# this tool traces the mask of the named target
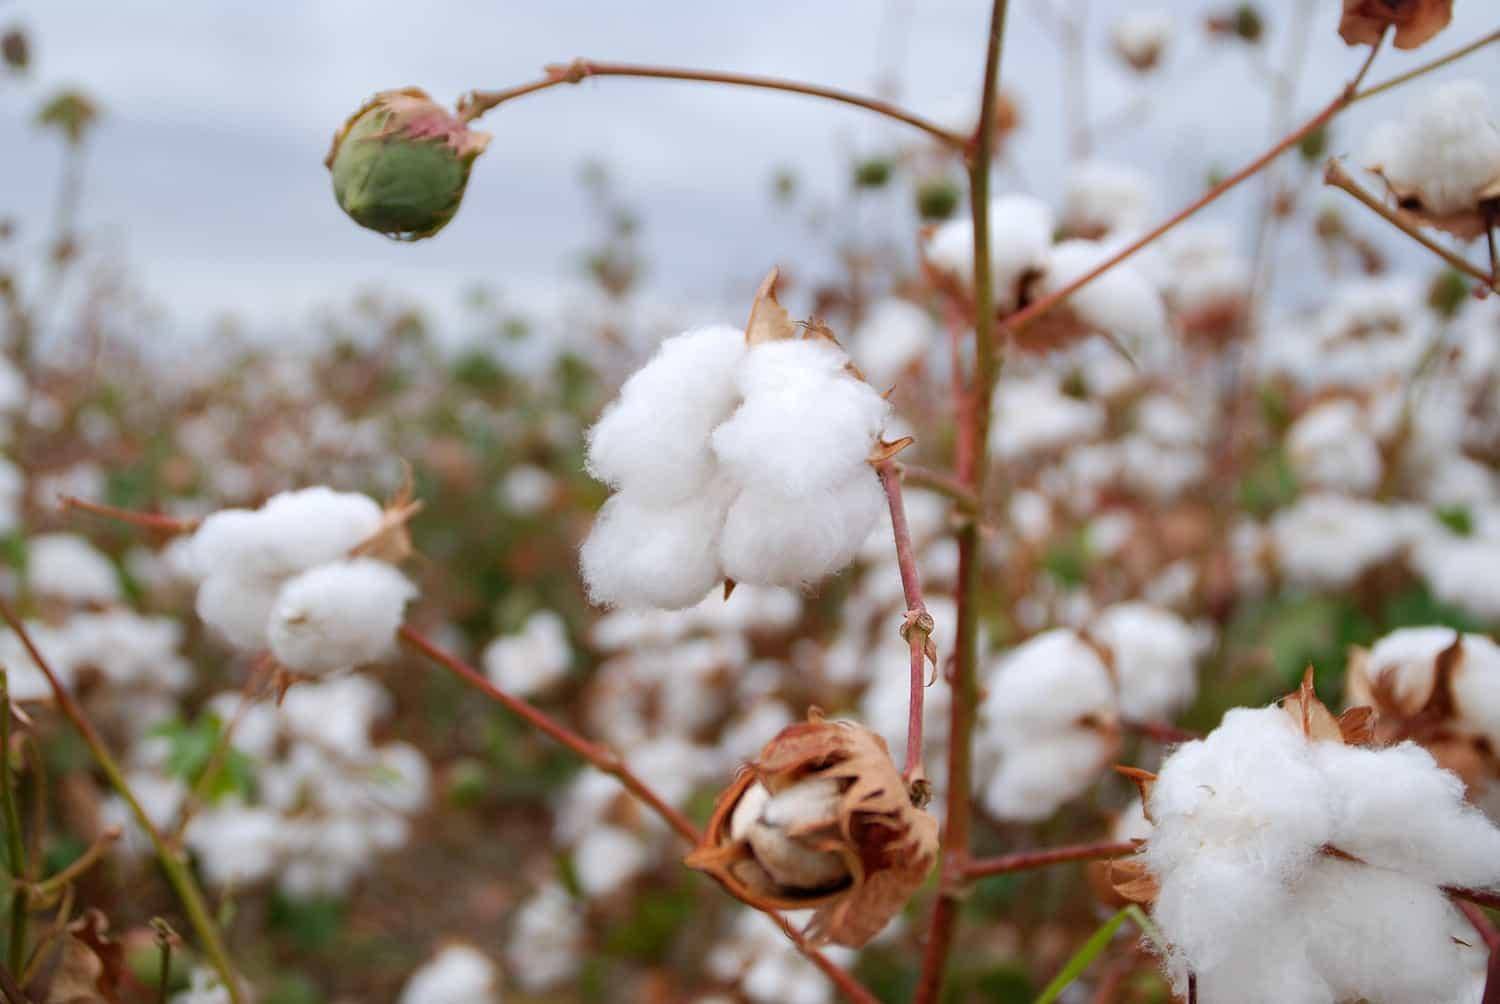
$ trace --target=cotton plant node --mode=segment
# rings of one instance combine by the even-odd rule
[[[806,722],[788,726],[775,736],[720,796],[700,844],[684,863],[715,878],[731,895],[760,910],[815,908],[807,933],[811,941],[859,948],[880,932],[921,885],[937,860],[938,822],[914,803],[881,737],[853,721],[827,721],[814,709]]]
[[[1389,30],[1394,29],[1393,43],[1397,49],[1409,50],[1421,46],[1449,25],[1452,15],[1453,0],[1343,0],[1343,11],[1339,27],[1340,37],[1350,46],[1378,44]]]

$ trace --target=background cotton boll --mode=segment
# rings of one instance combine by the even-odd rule
[[[276,586],[257,578],[243,578],[228,572],[209,576],[200,584],[195,603],[197,616],[215,630],[234,647],[254,651],[267,648],[270,615],[277,598]]]
[[[255,759],[264,759],[270,756],[275,746],[279,730],[279,711],[273,704],[262,702],[250,703],[242,708],[245,700],[239,692],[230,691],[217,694],[207,702],[206,708],[226,726],[232,721],[237,722],[229,739],[234,748]]]
[[[834,573],[852,561],[879,516],[884,497],[874,472],[866,469],[832,491],[796,498],[750,488],[742,491],[728,511],[720,544],[724,574],[737,581],[792,587],[805,586]]]
[[[1097,778],[1118,746],[1115,737],[1081,729],[1025,744],[1007,744],[992,774],[981,790],[982,801],[989,812],[1000,819],[1019,822],[1038,822],[1051,816],[1061,805],[1082,793]]]
[[[1200,637],[1186,621],[1171,612],[1142,603],[1125,603],[1106,608],[1090,627],[1091,636],[1109,650],[1119,690],[1119,707],[1124,716],[1140,719],[1154,719],[1168,716],[1190,703],[1197,690],[1195,663],[1203,648]]]
[[[1277,511],[1269,526],[1278,566],[1287,578],[1297,583],[1327,588],[1345,587],[1367,569],[1395,556],[1405,543],[1391,514],[1378,504],[1341,495],[1324,493],[1303,496],[1293,506]]]
[[[378,804],[394,812],[406,815],[416,813],[426,805],[429,797],[431,770],[426,757],[417,747],[405,742],[393,742],[382,746],[376,751],[374,762],[367,773],[368,779],[366,786],[370,797]]]
[[[581,571],[591,600],[596,604],[623,607],[652,606],[679,610],[698,603],[723,578],[718,559],[718,542],[728,503],[729,486],[720,481],[698,494],[664,509],[627,491],[613,496],[604,504],[580,552]]]
[[[79,603],[107,603],[118,599],[120,594],[118,575],[113,564],[84,539],[76,535],[63,533],[49,533],[31,537],[27,543],[27,576],[32,589],[39,594]]]
[[[1475,208],[1480,190],[1500,179],[1500,130],[1483,86],[1474,80],[1457,80],[1429,90],[1415,98],[1394,130],[1386,127],[1373,136],[1364,160],[1369,167],[1379,171],[1395,189],[1414,191],[1421,199],[1423,208],[1437,214],[1456,213]]]
[[[1459,634],[1452,629],[1441,627],[1401,628],[1381,638],[1368,652],[1363,667],[1364,678],[1388,691],[1398,705],[1410,705],[1418,709],[1431,694],[1437,671],[1437,660],[1440,653],[1454,644]]]
[[[563,620],[555,613],[543,610],[532,615],[518,634],[495,639],[484,651],[482,659],[488,678],[499,688],[523,697],[539,693],[563,678],[571,665],[573,655]]]
[[[407,603],[416,593],[415,587],[394,567],[373,559],[362,558],[316,567],[293,578],[283,586],[271,611],[269,637],[272,653],[286,668],[314,674],[359,666],[378,660],[391,650]]]
[[[266,810],[235,803],[207,807],[193,816],[184,834],[184,838],[208,880],[218,887],[240,887],[263,880],[271,875],[276,864],[276,834],[281,821],[279,815]]]
[[[745,352],[744,333],[724,325],[696,330],[665,340],[656,355],[624,384],[619,395],[589,432],[588,463],[590,473],[611,486],[663,501],[684,499],[697,492],[713,476],[713,458],[707,442],[712,429],[732,411],[738,401],[734,374]]]
[[[713,451],[722,466],[743,488],[798,496],[826,489],[846,480],[853,471],[863,466],[892,408],[870,385],[853,377],[844,369],[848,358],[840,348],[817,338],[761,344],[749,353],[737,379],[743,402],[731,417],[712,432]]]
[[[286,692],[280,711],[284,727],[290,736],[315,741],[348,756],[360,757],[369,750],[371,726],[379,719],[390,713],[393,703],[391,696],[380,684],[362,675],[352,674],[294,686]],[[315,764],[318,759],[316,752],[309,751]]]
[[[435,956],[414,972],[401,991],[397,1004],[500,1004],[498,969],[492,961],[475,947],[465,944],[449,944],[442,948]]]
[[[1069,296],[1065,302],[1083,323],[1096,330],[1112,335],[1134,351],[1148,348],[1164,337],[1169,327],[1161,295],[1141,271],[1128,262],[1110,270]],[[1039,295],[1046,295],[1062,289],[1107,259],[1116,250],[1112,244],[1103,241],[1065,240],[1054,247],[1040,284]]]
[[[1131,230],[1144,224],[1153,212],[1149,180],[1139,171],[1126,165],[1096,160],[1079,163],[1071,169],[1066,185],[1060,223],[1065,233],[1073,237],[1096,239],[1112,233]]]
[[[1286,445],[1288,456],[1301,482],[1324,489],[1362,493],[1372,490],[1380,480],[1382,464],[1379,448],[1369,430],[1369,423],[1359,405],[1351,400],[1341,399],[1317,406],[1300,417],[1288,431]]]
[[[1437,598],[1485,621],[1500,621],[1500,590],[1495,589],[1494,570],[1500,566],[1500,540],[1453,539],[1424,541],[1414,550],[1413,563]]]
[[[589,830],[573,849],[572,859],[574,872],[584,895],[591,898],[608,896],[621,888],[644,869],[648,861],[647,849],[636,836],[618,827],[601,824]]]
[[[585,928],[579,910],[563,887],[555,882],[543,886],[523,904],[512,919],[511,934],[505,948],[509,971],[523,990],[530,993],[539,993],[568,981],[577,971],[583,959]]]
[[[231,998],[228,989],[221,984],[217,975],[207,968],[194,970],[189,988],[172,996],[169,1004],[231,1004]]]
[[[966,217],[948,221],[936,227],[926,241],[923,250],[924,257],[930,266],[953,281],[972,289],[974,269],[973,250],[973,222]]]
[[[1052,449],[1092,437],[1102,431],[1106,418],[1105,410],[1096,402],[1082,400],[1063,394],[1055,376],[1041,374],[1031,377],[1002,379],[995,390],[995,416],[989,440],[990,449],[1002,460],[1015,460],[1033,452]]]
[[[1031,196],[1011,194],[992,199],[989,208],[991,255],[991,275],[995,293],[996,308],[1004,313],[1016,309],[1024,278],[1047,269],[1056,224],[1050,206]]]
[[[1450,679],[1451,692],[1459,716],[1468,724],[1488,737],[1493,747],[1500,748],[1500,647],[1488,638],[1473,634],[1463,636],[1462,656]]]
[[[883,391],[897,384],[904,373],[934,345],[936,332],[932,318],[926,310],[909,300],[887,297],[875,302],[849,340],[849,354],[869,382],[875,387]]]

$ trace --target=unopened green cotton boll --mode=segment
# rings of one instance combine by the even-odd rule
[[[397,239],[416,240],[434,235],[452,219],[459,208],[474,160],[485,150],[491,136],[468,129],[466,122],[432,101],[425,92],[414,87],[379,93],[356,112],[337,133],[325,162],[330,170],[337,203],[359,225]]]

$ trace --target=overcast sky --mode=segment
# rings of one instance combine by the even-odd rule
[[[931,116],[947,115],[976,96],[989,5],[978,0],[762,0],[758,3],[442,0],[263,0],[254,4],[168,0],[0,0],[0,26],[22,24],[33,38],[35,65],[28,79],[0,81],[0,207],[37,233],[53,197],[59,148],[28,125],[39,100],[57,87],[76,84],[96,96],[106,113],[91,150],[84,218],[92,234],[118,248],[140,282],[179,328],[198,328],[225,311],[269,331],[304,323],[316,305],[346,301],[360,286],[381,282],[444,309],[474,282],[487,282],[522,304],[546,306],[572,295],[577,256],[594,232],[578,169],[590,157],[609,164],[618,193],[640,211],[652,268],[648,293],[665,301],[713,302],[750,283],[773,262],[816,257],[796,216],[770,210],[769,179],[780,164],[796,165],[808,188],[831,198],[843,189],[851,155],[880,152],[917,135],[854,110],[784,95],[654,81],[598,80],[516,101],[483,120],[494,136],[457,218],[437,239],[403,246],[356,228],[337,211],[321,161],[333,129],[372,91],[415,83],[446,102],[469,88],[505,86],[535,77],[543,64],[576,56],[776,73],[866,91],[894,72],[903,102]],[[1120,0],[1092,0],[1090,106],[1096,119],[1132,101],[1137,87],[1110,60],[1105,39],[1110,18],[1129,8],[1163,5],[1179,14],[1178,36],[1147,121],[1108,140],[1099,152],[1150,170],[1166,210],[1195,193],[1208,169],[1242,163],[1270,138],[1267,94],[1244,47],[1206,43],[1198,23],[1208,4],[1193,0],[1138,5]],[[1017,175],[1044,197],[1056,198],[1064,165],[1058,49],[1037,12],[1048,0],[1017,0],[1006,43],[1003,82],[1020,93],[1026,129],[1016,148]],[[1265,55],[1280,63],[1288,47],[1285,24],[1311,2],[1313,39],[1296,106],[1306,113],[1325,101],[1359,61],[1335,36],[1338,0],[1265,0],[1273,30]],[[1500,16],[1489,0],[1459,0],[1453,26],[1419,54],[1383,53],[1375,80],[1494,28]],[[1373,118],[1396,113],[1406,98],[1356,107],[1335,135],[1334,150],[1353,150]],[[1500,49],[1467,60],[1458,71],[1500,85]],[[864,213],[894,233],[908,222],[902,205]],[[1242,223],[1254,200],[1241,196],[1218,212]]]

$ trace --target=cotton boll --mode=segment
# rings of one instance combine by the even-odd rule
[[[415,587],[394,567],[373,559],[359,558],[316,567],[291,579],[282,587],[272,608],[269,629],[270,648],[278,661],[289,669],[316,674],[355,667],[379,660],[391,650],[407,603],[416,593]]]
[[[1500,647],[1488,638],[1473,634],[1463,636],[1462,657],[1454,671],[1450,681],[1451,692],[1457,712],[1464,722],[1485,735],[1494,747],[1500,748]]]
[[[278,709],[271,703],[247,703],[239,692],[227,691],[216,695],[207,702],[206,709],[217,716],[224,725],[236,721],[230,740],[232,747],[254,759],[267,759],[274,750],[279,728]]]
[[[929,265],[949,279],[971,289],[974,271],[973,250],[973,222],[967,217],[947,221],[937,226],[926,240],[922,254]]]
[[[1147,72],[1158,64],[1165,49],[1173,36],[1174,23],[1170,12],[1158,8],[1127,12],[1113,26],[1111,36],[1115,51],[1137,72]]]
[[[351,674],[299,685],[287,690],[280,710],[283,727],[291,738],[315,741],[349,758],[363,759],[370,749],[370,732],[375,722],[391,712],[392,697],[380,684],[364,675]],[[310,749],[312,762],[317,762],[320,756]]]
[[[1374,133],[1364,162],[1383,176],[1396,191],[1415,193],[1426,211],[1436,214],[1459,213],[1476,208],[1480,192],[1500,178],[1500,130],[1482,84],[1472,80],[1457,80],[1432,89],[1412,101],[1402,122]]]
[[[525,902],[515,915],[505,953],[512,974],[524,992],[536,994],[558,986],[575,976],[583,960],[585,929],[579,910],[562,886],[554,882],[542,887]]]
[[[1395,703],[1419,709],[1431,694],[1434,686],[1439,653],[1455,644],[1459,634],[1452,629],[1440,627],[1401,628],[1381,638],[1367,653],[1363,669],[1365,678],[1388,690]]]
[[[1122,231],[1130,231],[1143,225],[1151,215],[1152,205],[1149,180],[1141,172],[1125,165],[1101,161],[1087,161],[1073,167],[1068,176],[1060,222],[1065,232],[1074,237],[1094,239]]]
[[[593,898],[607,896],[621,888],[644,869],[649,860],[646,849],[637,836],[615,826],[601,825],[590,829],[574,848],[572,858],[575,875],[584,895]]]
[[[401,991],[397,1004],[500,1004],[499,973],[493,962],[475,947],[465,944],[449,944],[442,948],[435,956],[414,972]]]
[[[736,498],[724,523],[721,551],[723,571],[731,579],[759,584],[798,587],[813,583],[843,568],[853,560],[878,518],[885,499],[873,471],[863,469],[847,482],[831,491],[795,498],[749,487]]]
[[[1369,423],[1359,406],[1351,400],[1340,399],[1317,406],[1299,418],[1288,431],[1286,444],[1289,457],[1300,482],[1328,490],[1361,493],[1370,492],[1378,483],[1383,469],[1378,445],[1369,430]]]
[[[1421,542],[1414,552],[1413,564],[1437,598],[1458,607],[1473,616],[1487,622],[1500,621],[1500,591],[1495,588],[1495,569],[1500,566],[1500,540],[1459,538],[1455,539],[1434,539]]]
[[[422,809],[428,801],[431,772],[426,756],[416,747],[404,742],[391,742],[377,749],[369,772],[370,780],[365,786],[369,797],[376,804],[400,815],[411,815]]]
[[[27,575],[32,589],[37,593],[79,603],[108,603],[118,599],[120,594],[118,576],[112,563],[84,539],[74,534],[50,533],[31,537],[27,543]]]
[[[717,549],[732,487],[721,481],[682,502],[663,509],[626,491],[614,496],[603,506],[580,552],[581,569],[591,600],[597,604],[628,608],[646,606],[681,609],[697,604],[722,578]]]
[[[746,350],[743,332],[724,326],[697,329],[664,341],[656,355],[624,384],[618,397],[589,432],[588,470],[601,481],[657,501],[680,501],[694,495],[713,477],[713,458],[708,444],[711,430],[728,416],[739,400],[734,376]]]
[[[1097,778],[1118,746],[1115,737],[1084,729],[1077,729],[1026,745],[1013,745],[1002,755],[996,768],[982,789],[981,797],[986,810],[999,819],[1018,822],[1039,822],[1048,818],[1063,804],[1082,793]]]
[[[277,599],[276,587],[260,579],[246,579],[230,573],[210,575],[200,585],[195,604],[197,615],[234,647],[253,651],[268,647],[268,628],[271,611]]]
[[[1070,295],[1065,302],[1085,325],[1095,330],[1109,334],[1135,351],[1143,350],[1164,338],[1168,330],[1165,308],[1159,293],[1140,270],[1128,262],[1112,268]],[[1065,240],[1054,248],[1039,287],[1039,295],[1047,295],[1061,290],[1099,265],[1116,251],[1114,246],[1104,241]]]
[[[1047,269],[1056,225],[1051,209],[1043,202],[1031,196],[1012,194],[992,199],[989,206],[989,220],[992,280],[995,291],[996,308],[1004,313],[1016,309],[1024,280]]]
[[[922,358],[935,341],[935,327],[928,311],[910,301],[887,296],[871,306],[865,318],[854,331],[849,344],[849,354],[873,387],[884,389],[895,385],[906,371]]]
[[[1201,638],[1184,620],[1169,611],[1141,603],[1125,603],[1106,608],[1091,626],[1091,635],[1110,652],[1119,690],[1119,707],[1124,716],[1139,719],[1155,719],[1168,716],[1189,704],[1196,693],[1195,663],[1202,650]]]
[[[169,1004],[231,1004],[232,1000],[228,989],[222,985],[217,974],[206,968],[193,970],[188,989],[172,996]]]
[[[520,633],[495,639],[484,651],[482,661],[490,681],[500,688],[521,697],[529,697],[547,689],[565,676],[572,662],[573,655],[563,619],[552,611],[539,611],[529,618]]]
[[[277,814],[265,809],[231,802],[206,808],[194,815],[184,833],[185,842],[193,852],[206,878],[216,886],[237,888],[263,880],[272,874],[276,865],[276,834],[281,821]]]
[[[1078,399],[1063,393],[1054,376],[1040,374],[1034,377],[1002,379],[996,387],[994,398],[995,414],[989,441],[989,449],[1002,460],[1017,460],[1036,452],[1050,450],[1093,437],[1103,430],[1106,417],[1103,407],[1096,402]]]
[[[1278,564],[1285,577],[1295,582],[1321,588],[1340,588],[1349,584],[1367,569],[1395,556],[1404,542],[1392,514],[1378,504],[1335,494],[1315,494],[1302,497],[1291,507],[1278,511],[1271,520],[1270,531]]]
[[[302,570],[345,557],[379,529],[383,516],[380,506],[368,496],[317,486],[273,495],[258,511],[226,510],[207,517],[193,536],[196,563],[208,574],[228,573],[248,577],[285,577]]]
[[[722,466],[743,488],[798,496],[828,489],[847,480],[852,472],[863,466],[892,408],[871,386],[846,373],[847,357],[839,347],[815,338],[761,344],[748,354],[737,379],[744,402],[732,416],[713,431],[713,451]]]

